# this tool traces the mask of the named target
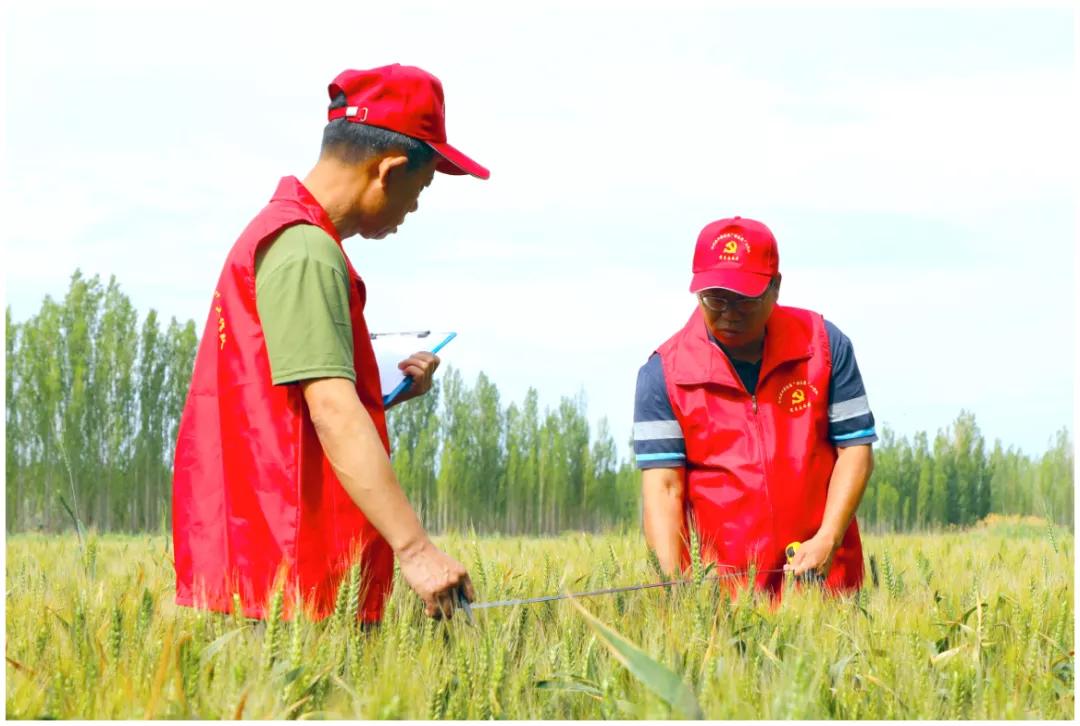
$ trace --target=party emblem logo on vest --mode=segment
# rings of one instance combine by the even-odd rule
[[[818,397],[818,389],[812,384],[805,380],[797,380],[785,384],[781,389],[777,399],[778,405],[789,413],[794,414],[808,409]]]
[[[750,251],[750,245],[744,237],[734,232],[726,232],[719,235],[712,243],[710,249],[715,251],[718,245],[722,245],[718,257],[718,261],[740,262],[740,248],[748,255]]]

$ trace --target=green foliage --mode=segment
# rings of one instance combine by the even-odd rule
[[[72,524],[58,501],[62,494],[80,521],[101,531],[153,531],[171,519],[171,460],[198,341],[194,322],[171,321],[163,328],[154,309],[141,322],[114,278],[105,285],[76,271],[62,303],[46,297],[38,314],[23,322],[12,321],[10,307],[6,311],[6,482],[8,531],[61,530]],[[600,529],[632,521],[637,515],[638,475],[629,462],[620,462],[605,419],[592,437],[582,396],[562,399],[555,410],[539,411],[537,391],[530,388],[522,405],[503,406],[497,386],[482,372],[471,389],[456,371],[448,368],[431,394],[389,411],[395,470],[400,482],[431,531],[473,526],[483,532],[555,534],[569,528]]]
[[[86,541],[83,553],[83,565],[86,572],[92,577],[96,572],[97,550],[97,536],[89,536]]]
[[[1052,544],[1045,523],[998,518],[983,526],[944,534],[865,536],[863,548],[891,570],[894,587],[866,588],[855,598],[827,598],[816,588],[791,588],[777,605],[743,590],[734,598],[709,583],[627,593],[621,609],[613,596],[580,601],[603,627],[590,622],[569,602],[476,611],[477,624],[426,620],[417,597],[397,580],[381,628],[350,633],[338,619],[270,616],[267,625],[234,624],[233,613],[204,613],[173,604],[171,571],[160,564],[160,543],[147,537],[101,535],[96,577],[85,571],[75,535],[20,534],[8,538],[6,715],[10,718],[125,719],[335,718],[656,719],[693,715],[693,701],[707,719],[1063,719],[1074,717],[1073,536],[1056,527]],[[488,583],[484,601],[547,593],[560,581],[618,585],[655,581],[642,537],[636,533],[535,539],[444,536],[436,543],[461,561],[482,560]],[[264,671],[261,660],[276,649],[277,659]]]
[[[119,605],[113,607],[112,618],[110,624],[108,643],[109,654],[114,662],[119,660],[123,643],[123,612]]]
[[[73,525],[59,501],[62,496],[84,526],[103,532],[163,531],[170,520],[172,455],[198,342],[194,321],[162,323],[153,309],[140,322],[132,304],[112,277],[107,284],[76,271],[62,302],[46,297],[37,315],[16,323],[6,309],[6,524],[9,531],[60,531]],[[537,389],[529,388],[522,402],[505,404],[495,384],[482,372],[470,388],[457,370],[447,366],[430,394],[389,410],[388,421],[396,476],[429,530],[437,532],[474,528],[479,533],[555,535],[570,529],[596,532],[639,526],[640,475],[629,458],[620,461],[605,418],[591,431],[583,392],[541,411]],[[919,432],[911,443],[886,429],[875,448],[875,468],[858,512],[861,527],[874,532],[910,531],[969,525],[995,513],[1039,516],[1058,524],[1073,526],[1073,445],[1066,428],[1057,433],[1045,454],[1034,458],[996,442],[989,452],[972,413],[964,411],[933,439]]]
[[[1073,527],[1074,455],[1072,441],[1064,428],[1054,436],[1047,451],[1040,457],[1032,458],[1012,448],[1005,450],[998,441],[989,453],[973,414],[963,410],[951,426],[938,432],[931,447],[927,435],[919,432],[911,443],[886,428],[874,448],[874,470],[858,511],[859,524],[866,531],[893,532],[969,526],[988,517],[992,513],[1011,515],[1037,515],[1057,524]]]
[[[479,374],[474,387],[467,386],[458,371],[449,367],[428,397],[390,410],[388,424],[394,444],[393,467],[404,490],[434,532],[472,527],[481,532],[556,534],[570,528],[594,531],[630,522],[637,514],[639,477],[629,462],[619,462],[606,420],[601,419],[595,438],[591,437],[583,397],[563,398],[556,409],[539,412],[537,391],[529,389],[522,406],[512,403],[501,409],[499,391],[484,373]]]
[[[689,546],[691,565],[691,574],[693,583],[698,587],[702,584],[704,577],[704,566],[701,554],[701,545],[696,522],[691,521],[689,528]]]
[[[152,309],[139,327],[136,311],[113,277],[104,286],[97,276],[88,279],[77,270],[61,303],[47,296],[37,314],[17,324],[6,311],[6,485],[8,531],[65,529],[73,524],[59,501],[63,496],[82,525],[104,531],[153,531],[169,518],[172,456],[179,417],[190,380],[196,342],[194,322],[182,326],[173,320],[163,332]]]
[[[899,574],[895,571],[891,556],[887,549],[883,555],[882,569],[887,591],[892,598],[899,598],[903,591],[903,584]]]
[[[279,588],[272,594],[269,613],[267,620],[264,634],[263,657],[263,666],[265,670],[269,670],[277,658],[280,650],[281,638],[283,627],[282,623],[283,591]]]
[[[360,564],[354,564],[349,570],[345,610],[345,624],[350,630],[354,627],[356,623],[359,610],[359,602],[361,582]]]
[[[572,602],[617,660],[647,688],[685,716],[699,719],[703,717],[701,708],[693,692],[678,674],[659,662],[587,611],[581,604],[574,600]]]

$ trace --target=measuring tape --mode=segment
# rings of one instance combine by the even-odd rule
[[[465,594],[463,586],[458,587],[453,591],[454,605],[463,611],[469,624],[475,624],[473,611],[485,609],[550,602],[572,598],[582,598],[662,587],[683,585],[693,583],[692,578],[665,582],[631,585],[577,593],[568,593],[516,599],[475,603],[470,603]],[[749,574],[747,570],[720,575],[712,575],[704,579],[720,581]],[[801,543],[793,542],[786,546],[785,553],[789,566]],[[757,574],[771,574],[788,572],[784,569],[757,570]],[[796,577],[800,582],[804,577],[812,582],[818,573],[808,574]]]
[[[796,541],[788,544],[785,549],[787,564],[792,565],[794,557],[801,545],[802,542]]]

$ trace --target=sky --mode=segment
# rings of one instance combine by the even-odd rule
[[[497,383],[505,405],[535,386],[543,406],[584,391],[593,425],[604,416],[624,456],[630,435],[636,372],[655,348],[682,326],[695,302],[688,289],[694,241],[706,222],[736,214],[761,220],[777,235],[783,277],[781,303],[819,310],[851,338],[878,423],[904,435],[944,428],[965,408],[974,412],[985,437],[1038,454],[1058,428],[1074,425],[1077,307],[1078,90],[1077,19],[1069,4],[1039,8],[965,5],[911,9],[686,3],[369,3],[355,2],[248,6],[223,2],[25,3],[5,5],[3,24],[4,297],[17,321],[36,313],[45,295],[62,298],[73,270],[115,278],[139,310],[203,323],[226,252],[284,175],[305,176],[317,158],[330,81],[342,70],[397,62],[424,67],[444,82],[449,141],[492,170],[490,181],[439,175],[396,236],[380,241],[348,238],[344,248],[368,286],[367,321],[373,331],[432,329],[459,332],[442,356],[472,381],[481,370]]]

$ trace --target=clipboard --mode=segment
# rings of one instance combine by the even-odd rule
[[[435,355],[447,344],[456,337],[457,332],[437,333],[430,331],[415,331],[403,333],[374,333],[370,334],[379,370],[384,408],[388,405],[412,384],[412,376],[404,376],[397,367],[398,362],[419,350],[425,349],[425,343],[439,338],[438,343],[427,350]]]

